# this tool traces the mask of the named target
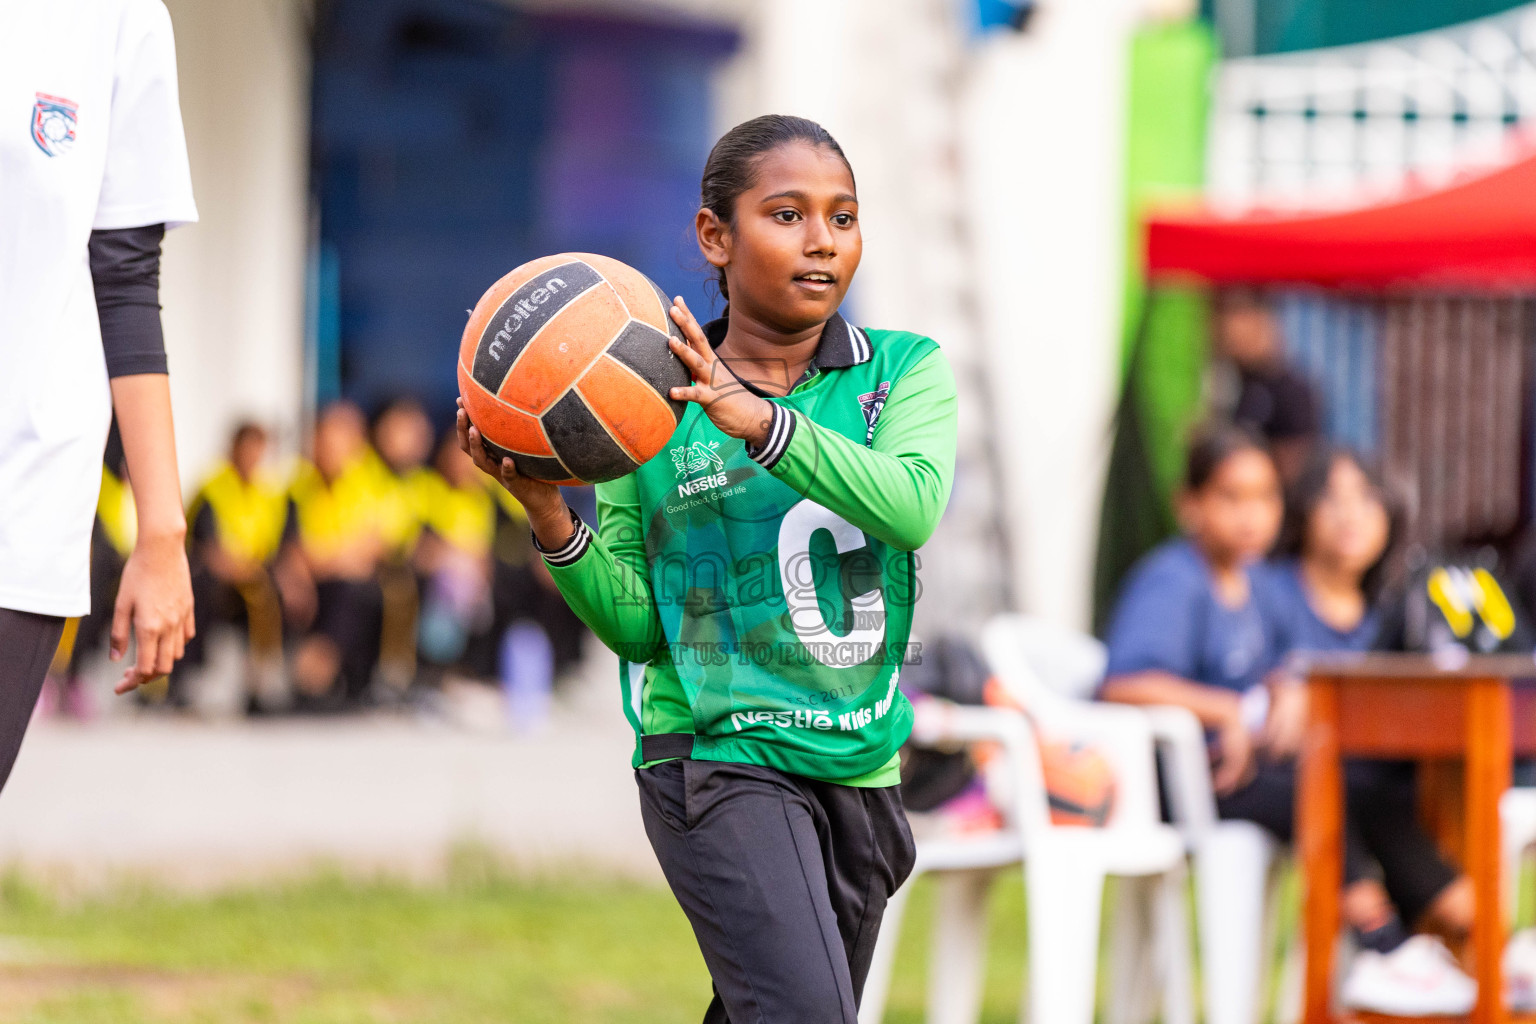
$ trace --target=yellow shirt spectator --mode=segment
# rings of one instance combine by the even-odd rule
[[[137,516],[131,486],[127,480],[121,479],[109,469],[103,466],[101,486],[98,501],[97,514],[108,542],[125,560],[133,550],[137,539]]]
[[[294,505],[298,540],[304,552],[312,561],[323,564],[346,558],[362,548],[375,548],[386,541],[387,530],[398,527],[397,493],[391,490],[364,456],[350,461],[335,478],[328,481],[313,463],[306,461],[300,464],[289,492]]]
[[[204,507],[212,513],[217,543],[232,556],[247,563],[265,565],[274,558],[281,542],[286,518],[286,498],[278,483],[259,473],[248,480],[241,476],[230,462],[223,461],[200,489],[189,510],[188,520],[195,524]]]

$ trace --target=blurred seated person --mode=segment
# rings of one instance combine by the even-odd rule
[[[253,422],[239,424],[233,433],[227,458],[214,469],[195,495],[189,510],[189,549],[195,605],[196,636],[188,645],[175,677],[204,668],[207,658],[207,645],[217,626],[238,628],[247,639],[250,664],[248,684],[258,706],[273,711],[287,701],[282,664],[282,630],[280,602],[270,570],[279,552],[287,516],[287,497],[279,483],[263,471],[269,447],[268,431]]]
[[[388,547],[387,555],[398,562],[409,561],[428,513],[426,504],[436,492],[438,477],[428,463],[434,456],[435,432],[420,402],[413,397],[396,397],[381,407],[374,419],[371,430],[372,447],[367,456],[370,465],[379,474],[383,488],[390,493],[382,514],[383,538]]]
[[[1465,1012],[1475,997],[1475,984],[1461,972],[1448,948],[1431,935],[1411,935],[1409,928],[1429,928],[1460,942],[1470,932],[1475,904],[1470,881],[1448,864],[1418,822],[1414,764],[1400,761],[1357,761],[1347,770],[1368,778],[1373,802],[1352,815],[1354,854],[1368,854],[1373,861],[1355,872],[1363,877],[1345,890],[1346,913],[1353,921],[1376,922],[1376,927],[1360,926],[1373,937],[1352,964],[1341,994],[1347,1006],[1385,1014]],[[1398,505],[1375,470],[1347,449],[1321,447],[1307,461],[1293,489],[1272,578],[1277,591],[1280,647],[1283,653],[1360,652],[1379,645],[1383,619],[1378,602],[1401,516]],[[1304,727],[1305,692],[1296,677],[1282,683],[1296,692],[1288,722],[1269,722],[1270,750],[1294,758]]]
[[[1319,403],[1313,383],[1287,363],[1282,334],[1266,294],[1253,288],[1233,287],[1217,291],[1214,301],[1215,362],[1212,367],[1211,405],[1219,418],[1250,427],[1266,440],[1284,481],[1295,480],[1320,429]]]
[[[493,621],[488,644],[478,646],[473,663],[501,681],[514,729],[538,729],[546,718],[549,698],[557,680],[580,660],[587,629],[558,592],[542,557],[535,557],[526,514],[515,498],[492,478],[481,473],[482,485],[489,489],[496,502],[492,576]],[[583,491],[590,493],[592,488],[571,488],[566,493],[579,500]]]
[[[1261,561],[1279,535],[1283,506],[1279,474],[1262,437],[1242,426],[1220,426],[1203,430],[1192,441],[1178,512],[1184,535],[1155,549],[1130,573],[1110,623],[1104,699],[1136,705],[1171,705],[1187,708],[1203,723],[1213,740],[1213,780],[1219,816],[1254,821],[1285,842],[1292,839],[1296,785],[1294,755],[1304,721],[1304,692],[1280,668],[1296,612]],[[1367,762],[1347,765],[1343,915],[1362,948],[1386,955],[1403,947],[1404,931],[1395,914],[1385,913],[1368,836],[1401,855],[1387,862],[1387,891],[1418,901],[1404,910],[1417,914],[1427,911],[1454,879],[1421,832],[1411,800],[1405,807],[1393,779]],[[1471,1007],[1470,980],[1434,949],[1415,943],[1390,966],[1413,973],[1412,981],[1368,996],[1408,1007],[1387,1012],[1462,1013]],[[1360,574],[1381,556],[1378,550],[1359,570]],[[1346,986],[1346,995],[1360,995],[1360,985]],[[1374,542],[1385,546],[1385,527]]]
[[[362,702],[370,691],[379,656],[383,599],[377,575],[386,550],[379,475],[370,465],[364,417],[354,404],[340,400],[321,411],[313,432],[311,461],[301,463],[290,487],[285,539],[275,572],[288,625],[298,639],[292,660],[292,678],[300,710],[328,710]]]
[[[399,698],[416,677],[416,644],[423,585],[412,564],[428,511],[426,506],[440,481],[427,463],[433,454],[434,430],[419,400],[404,395],[385,403],[375,416],[371,430],[373,446],[367,458],[378,479],[381,532],[384,548],[378,579],[383,603],[382,636],[377,675],[382,685],[379,695]]]
[[[458,446],[456,436],[449,434],[439,446],[433,465],[436,472],[423,476],[425,522],[415,561],[425,581],[419,632],[419,649],[423,658],[439,669],[457,666],[464,660],[472,637],[488,632],[492,624],[491,577],[491,551],[495,528],[496,504],[473,461]]]

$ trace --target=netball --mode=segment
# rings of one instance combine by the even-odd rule
[[[463,334],[458,365],[459,386],[467,414],[494,458],[511,457],[520,473],[546,481],[569,484],[602,482],[628,474],[655,455],[672,435],[685,405],[669,398],[669,388],[690,384],[689,373],[668,347],[668,334],[682,336],[669,317],[670,300],[647,276],[617,260],[595,254],[565,253],[527,262],[496,282],[476,304]]]

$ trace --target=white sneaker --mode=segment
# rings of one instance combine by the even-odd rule
[[[1517,932],[1510,938],[1503,955],[1503,970],[1506,998],[1511,1008],[1520,1011],[1536,1010],[1536,929],[1528,928]]]
[[[1388,955],[1365,949],[1356,955],[1343,985],[1341,997],[1345,1007],[1396,1016],[1455,1016],[1470,1013],[1476,1001],[1476,982],[1460,969],[1452,953],[1438,938],[1416,934]]]

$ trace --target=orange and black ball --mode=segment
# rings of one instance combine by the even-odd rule
[[[626,475],[658,453],[674,432],[686,404],[669,398],[670,388],[692,383],[688,371],[668,347],[667,336],[683,337],[668,313],[672,301],[645,275],[614,259],[594,254],[566,253],[530,261],[497,281],[476,304],[462,337],[458,367],[459,386],[469,420],[477,427],[492,458],[510,457],[522,474],[555,483],[595,483]]]

